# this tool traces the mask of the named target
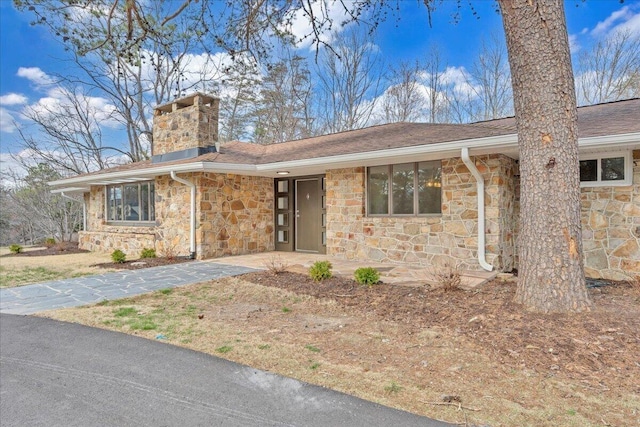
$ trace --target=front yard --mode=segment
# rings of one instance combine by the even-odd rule
[[[318,283],[296,273],[273,274],[264,272],[173,289],[87,307],[48,312],[44,316],[125,332],[201,351],[431,417],[465,425],[518,426],[640,426],[640,285],[620,283],[589,290],[595,305],[591,313],[542,316],[527,313],[512,302],[515,282],[496,280],[474,291],[446,291],[425,286],[378,285],[371,288],[362,287],[347,279],[336,278]]]

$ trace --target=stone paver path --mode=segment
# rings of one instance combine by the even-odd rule
[[[78,306],[147,293],[158,290],[248,273],[257,269],[203,261],[192,262],[135,270],[125,270],[116,272],[71,279],[60,280],[12,288],[0,289],[0,312],[14,314],[31,314],[41,311]]]

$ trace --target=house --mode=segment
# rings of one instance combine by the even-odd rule
[[[79,238],[82,249],[110,252],[117,248],[135,256],[144,248],[154,248],[160,253],[190,256],[199,259],[277,250],[324,253],[349,260],[401,262],[429,265],[452,262],[465,269],[509,271],[516,268],[519,202],[518,148],[514,117],[468,124],[395,123],[265,146],[237,141],[221,144],[217,142],[218,99],[198,93],[155,108],[152,159],[51,182],[54,192],[83,193],[87,223]],[[583,231],[586,275],[620,280],[640,273],[640,98],[578,108]]]

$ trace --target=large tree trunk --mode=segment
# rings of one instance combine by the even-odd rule
[[[583,262],[580,214],[580,198],[576,100],[564,11],[563,0],[499,0],[505,31],[510,62],[520,154],[521,200],[519,247],[519,273],[516,300],[530,309],[543,312],[585,310],[591,305],[586,289]]]

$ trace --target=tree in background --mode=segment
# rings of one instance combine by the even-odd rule
[[[113,118],[116,113],[115,105],[101,104],[100,100],[85,93],[79,93],[74,90],[58,87],[58,97],[46,99],[25,109],[24,114],[31,122],[30,127],[17,129],[23,149],[30,155],[13,156],[26,169],[43,161],[54,169],[66,174],[80,174],[105,168],[120,162],[120,157],[129,157],[128,153],[115,146],[105,145],[103,141],[103,125],[110,121],[115,124]]]
[[[36,243],[46,238],[53,237],[61,241],[70,241],[75,233],[80,229],[82,222],[82,207],[81,200],[75,201],[69,200],[58,194],[52,194],[48,182],[61,178],[61,174],[56,171],[49,164],[41,163],[29,168],[27,176],[23,179],[17,182],[15,188],[7,192],[12,202],[11,217],[12,215],[11,226],[23,243]]]
[[[383,63],[378,51],[372,43],[370,33],[361,28],[352,28],[342,32],[334,37],[330,49],[324,49],[319,54],[317,75],[319,104],[318,116],[325,121],[319,126],[323,133],[332,133],[361,128],[368,125],[374,109],[374,100],[382,93],[382,75]]]
[[[406,62],[402,62],[395,66],[391,66],[389,74],[386,79],[388,86],[381,99],[381,103],[380,108],[381,112],[379,120],[385,123],[406,122],[419,121],[423,118],[426,107],[426,102],[424,86],[421,83],[421,76],[423,72],[419,63],[417,61],[413,64]]]
[[[276,63],[269,66],[262,80],[260,90],[260,96],[256,103],[254,111],[254,142],[265,144],[281,142],[307,137],[313,135],[313,117],[311,111],[313,90],[311,81],[310,72],[306,65],[305,59],[290,52],[285,52],[282,59]]]
[[[587,105],[637,97],[640,97],[640,36],[627,32],[618,32],[603,40],[599,40],[589,51],[580,53],[578,57],[576,75],[576,82],[578,101],[579,105]]]

